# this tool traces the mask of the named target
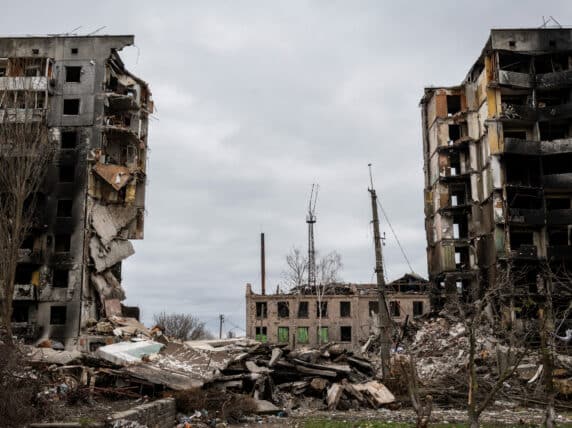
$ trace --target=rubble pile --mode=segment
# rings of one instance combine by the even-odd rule
[[[465,325],[454,317],[434,317],[418,320],[410,326],[410,337],[404,345],[404,352],[415,361],[417,374],[424,394],[430,394],[436,403],[447,406],[465,406],[468,392],[467,370],[469,362],[469,342]],[[525,355],[516,364],[515,374],[505,381],[496,396],[497,400],[520,402],[526,404],[544,404],[537,399],[542,396],[542,365],[538,349],[510,348],[496,336],[490,327],[484,324],[476,331],[476,369],[479,380],[478,394],[483,397],[490,391],[499,374],[509,368],[514,367],[511,360],[518,354]],[[572,357],[556,353],[554,376],[554,385],[557,391],[557,403],[565,407],[572,390]]]

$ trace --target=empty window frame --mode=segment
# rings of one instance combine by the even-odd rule
[[[418,316],[423,315],[423,301],[413,301],[413,316]]]
[[[327,326],[321,326],[323,327],[318,327],[318,331],[317,329],[319,344],[329,343],[329,331]]]
[[[459,95],[447,95],[447,111],[448,115],[453,115],[461,111],[461,96]]]
[[[69,183],[74,181],[75,175],[75,169],[74,165],[60,165],[59,170],[59,182],[64,183]]]
[[[78,48],[71,48],[71,54],[75,55],[78,54]]]
[[[351,302],[347,301],[341,301],[340,304],[340,317],[351,317]]]
[[[78,134],[76,131],[63,131],[61,134],[61,149],[73,149],[76,147]]]
[[[71,247],[71,235],[69,234],[58,234],[56,235],[55,236],[55,252],[69,252]]]
[[[59,218],[68,218],[72,217],[72,213],[73,201],[71,200],[63,199],[59,199],[57,205],[57,212],[56,216]]]
[[[280,301],[278,302],[277,303],[277,309],[278,317],[281,318],[288,318],[289,316],[289,302],[285,301]]]
[[[66,79],[66,83],[79,83],[81,79],[81,77],[82,67],[78,66],[66,66],[65,69]]]
[[[297,317],[300,318],[308,318],[309,316],[309,303],[306,301],[301,301],[303,302],[299,302],[298,308],[298,312]]]
[[[267,327],[263,326],[258,326],[260,327],[255,327],[255,339],[258,341],[263,342],[267,342],[268,338],[267,337]]]
[[[297,343],[305,344],[309,343],[309,328],[307,327],[298,327],[297,330]]]
[[[328,316],[328,306],[327,302],[316,302],[316,317],[319,318],[327,318]]]
[[[11,304],[13,305],[12,320],[13,323],[25,323],[29,322],[29,314],[30,304],[25,301],[15,301]]]
[[[289,341],[289,327],[278,327],[278,342],[281,343],[288,343]]]
[[[256,318],[260,318],[259,319],[263,318],[267,318],[267,302],[256,302]]]
[[[343,342],[351,342],[352,340],[352,327],[350,326],[341,326],[340,329],[340,341]]]
[[[63,104],[63,114],[66,115],[79,115],[80,111],[80,99],[64,99]]]
[[[66,324],[66,314],[67,310],[66,306],[51,306],[50,309],[50,324],[53,325],[62,325]]]
[[[17,264],[15,276],[15,284],[25,285],[33,283],[33,278],[35,270],[34,266],[30,264],[21,263]]]
[[[66,288],[68,287],[69,277],[69,271],[66,269],[55,269],[53,275],[52,286],[55,288]]]
[[[451,143],[461,138],[461,130],[460,125],[454,124],[450,125],[448,125],[449,141]]]
[[[389,304],[390,316],[395,317],[400,317],[401,315],[400,308],[401,310],[400,305],[398,301],[390,301]]]
[[[370,316],[375,315],[377,315],[379,312],[379,302],[377,301],[369,301],[368,304],[368,309]]]

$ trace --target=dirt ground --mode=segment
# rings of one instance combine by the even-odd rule
[[[315,411],[308,411],[294,412],[289,418],[265,417],[252,418],[248,422],[235,425],[242,427],[280,427],[303,428],[328,427],[337,428],[353,427],[358,428],[397,427],[414,426],[415,416],[413,410],[407,409],[394,411],[386,409],[377,410],[337,412]],[[486,412],[480,417],[484,427],[540,426],[543,416],[543,409],[508,409],[499,407]],[[432,416],[432,425],[438,427],[451,427],[462,426],[466,421],[466,411],[462,410],[440,409],[434,409]],[[559,413],[557,417],[558,427],[572,427],[572,412],[566,413]]]

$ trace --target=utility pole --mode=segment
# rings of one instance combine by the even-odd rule
[[[391,339],[391,326],[385,294],[385,281],[383,267],[381,236],[379,229],[379,221],[376,192],[373,185],[373,181],[370,162],[369,166],[370,182],[371,187],[367,190],[370,192],[373,218],[372,222],[373,228],[375,251],[376,264],[375,269],[377,279],[378,295],[378,317],[380,329],[380,354],[382,365],[382,375],[384,379],[390,377],[390,351],[392,342]]]
[[[260,246],[261,246],[260,250],[261,264],[261,294],[265,296],[265,288],[266,290],[265,284],[266,280],[265,269],[265,237],[264,233],[261,233],[260,240],[261,238]]]
[[[224,315],[222,314],[220,314],[219,317],[219,339],[222,339],[222,331],[224,319]]]

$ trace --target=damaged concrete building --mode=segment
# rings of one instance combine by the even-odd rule
[[[537,312],[533,303],[543,270],[550,267],[551,271],[571,270],[572,263],[572,29],[543,28],[539,29],[493,29],[483,51],[459,86],[426,88],[421,101],[425,189],[425,210],[429,276],[432,286],[432,302],[437,308],[447,302],[447,296],[460,296],[466,300],[476,299],[490,284],[499,283],[500,271],[509,272],[511,319]]]
[[[80,337],[85,327],[104,316],[121,315],[126,309],[120,302],[126,297],[121,285],[121,262],[135,252],[130,240],[143,238],[145,199],[148,115],[154,111],[148,84],[126,70],[117,51],[134,44],[134,36],[60,36],[0,38],[0,98],[16,96],[21,89],[37,91],[38,109],[45,109],[49,131],[60,143],[56,162],[50,167],[42,192],[40,212],[43,219],[24,242],[17,273],[13,320],[15,331],[26,332],[27,337],[56,339],[70,346],[89,346],[88,339]]]
[[[304,286],[298,287],[287,293],[279,293],[270,295],[253,293],[251,285],[246,285],[246,336],[263,342],[287,345],[292,348],[338,342],[350,349],[364,344],[378,326],[377,284],[333,284],[322,288],[319,299],[315,288]],[[388,284],[386,297],[389,305],[389,312],[394,323],[403,323],[407,317],[411,318],[422,315],[430,311],[429,300],[426,290],[428,281],[415,274],[408,274]]]

